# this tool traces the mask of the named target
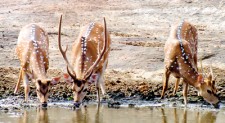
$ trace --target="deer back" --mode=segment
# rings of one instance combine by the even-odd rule
[[[103,49],[104,43],[104,28],[102,24],[96,23],[90,23],[89,25],[84,27],[81,32],[78,38],[74,44],[73,43],[72,60],[72,65],[76,74],[78,79],[81,79],[82,77],[86,72],[93,64],[101,53],[101,49]],[[107,39],[108,43],[107,44],[107,48],[102,59],[98,64],[96,68],[97,71],[102,71],[103,65],[106,61],[107,64],[107,60],[110,49],[110,37],[108,33],[107,34]]]
[[[35,24],[30,24],[26,26],[20,31],[20,33],[18,39],[16,50],[16,52],[18,56],[21,63],[21,66],[28,72],[34,72],[34,74],[38,76],[39,75],[45,74],[49,64],[48,57],[49,40],[47,34],[42,28]]]

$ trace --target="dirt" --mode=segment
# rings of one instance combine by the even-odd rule
[[[19,61],[15,54],[15,48],[18,35],[21,28],[27,24],[32,23],[37,23],[47,31],[49,35],[50,45],[50,69],[48,72],[49,76],[59,76],[67,70],[65,64],[57,46],[57,32],[59,16],[63,13],[62,38],[64,46],[69,45],[69,51],[71,51],[71,45],[75,40],[79,33],[80,27],[94,21],[103,22],[103,17],[106,17],[108,29],[110,33],[112,41],[111,50],[109,58],[109,64],[105,74],[106,89],[111,98],[115,99],[152,100],[159,97],[162,89],[163,62],[164,58],[163,50],[164,44],[168,37],[171,25],[184,19],[195,25],[198,31],[199,44],[198,47],[198,58],[203,60],[203,66],[206,72],[212,63],[215,76],[217,74],[217,85],[221,99],[225,99],[225,92],[223,89],[225,86],[224,78],[225,66],[225,31],[225,1],[221,0],[210,0],[206,1],[196,0],[174,0],[170,1],[164,0],[112,0],[96,0],[92,1],[80,0],[50,0],[46,1],[18,0],[1,0],[0,15],[0,91],[0,100],[10,96],[23,96],[23,87],[17,95],[13,94],[14,86],[18,79]],[[53,87],[51,92],[50,99],[55,100],[72,100],[72,92],[69,85],[64,83],[62,79],[60,84]],[[166,97],[171,97],[174,81],[172,77]],[[188,96],[197,97],[197,91],[191,87]],[[182,99],[182,87],[180,84],[178,93],[175,97]],[[31,84],[31,97],[35,97],[36,93],[34,92],[35,86]],[[89,95],[96,94],[94,87],[90,87]],[[87,100],[92,99],[93,96],[87,96]],[[71,52],[67,54],[70,56]]]

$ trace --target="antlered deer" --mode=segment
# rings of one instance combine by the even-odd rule
[[[19,34],[18,40],[16,48],[16,53],[20,61],[21,66],[20,69],[19,78],[15,88],[14,94],[15,92],[16,94],[18,90],[20,85],[21,80],[23,80],[24,87],[25,91],[25,99],[26,103],[28,100],[28,96],[30,88],[29,85],[29,81],[35,80],[36,89],[37,95],[43,107],[47,107],[47,102],[49,89],[49,85],[51,84],[55,84],[58,82],[60,78],[58,78],[48,79],[46,73],[48,69],[49,65],[49,58],[48,54],[49,48],[49,41],[47,33],[40,27],[38,25],[34,24],[29,24],[22,28],[22,29]]]
[[[72,64],[70,64],[67,58],[66,54],[67,48],[64,52],[61,46],[61,25],[62,17],[61,15],[59,26],[59,33],[58,42],[60,51],[67,65],[67,70],[68,74],[65,74],[64,77],[66,81],[72,83],[72,87],[74,94],[74,106],[78,109],[80,105],[87,92],[87,90],[90,85],[90,84],[95,83],[97,91],[97,95],[98,103],[100,103],[100,98],[99,85],[101,88],[103,96],[105,93],[103,75],[108,63],[108,57],[110,49],[110,37],[107,31],[106,26],[105,17],[104,20],[104,26],[99,23],[90,23],[88,26],[84,27],[76,41],[73,45],[72,48]]]
[[[197,89],[200,96],[201,96],[208,102],[216,107],[217,107],[219,102],[218,98],[216,94],[215,82],[213,77],[212,70],[208,77],[204,77],[203,75],[198,72],[197,67],[197,31],[195,27],[189,23],[185,21],[184,21],[179,25],[173,26],[171,30],[170,35],[168,39],[165,44],[164,50],[165,56],[165,68],[164,75],[163,90],[161,96],[162,99],[164,95],[166,90],[167,90],[169,78],[170,74],[173,74],[177,80],[175,84],[174,94],[176,92],[178,84],[179,84],[180,78],[183,78],[183,90],[184,102],[186,106],[187,104],[187,94],[188,86],[189,84],[193,86]]]

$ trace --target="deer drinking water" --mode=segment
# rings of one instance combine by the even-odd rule
[[[167,90],[170,74],[173,74],[174,76],[177,80],[175,84],[175,89],[174,94],[176,91],[181,77],[183,80],[183,90],[184,102],[186,106],[187,104],[187,97],[188,85],[190,85],[194,87],[198,90],[199,95],[201,96],[208,102],[216,107],[218,107],[219,100],[216,94],[215,82],[213,77],[212,70],[208,77],[204,77],[202,72],[202,74],[198,73],[197,64],[197,31],[195,27],[189,23],[185,21],[183,21],[180,25],[172,27],[169,38],[168,39],[165,44],[164,50],[165,56],[165,68],[164,75],[163,90],[161,96],[162,99],[164,95],[166,90]]]
[[[18,82],[17,82],[14,93],[17,93],[20,86],[20,83],[23,79],[25,98],[26,103],[28,100],[28,96],[30,88],[29,85],[29,81],[35,80],[36,89],[37,95],[43,107],[47,107],[47,103],[49,88],[50,90],[50,85],[58,83],[60,77],[56,78],[48,79],[47,75],[46,75],[49,65],[49,41],[47,33],[39,26],[36,24],[29,24],[22,28],[22,29],[19,34],[18,40],[16,48],[16,53],[20,61],[21,67],[20,65],[20,70]]]
[[[98,23],[91,23],[83,28],[79,36],[72,46],[72,64],[70,64],[67,58],[66,54],[67,48],[64,52],[61,46],[61,27],[62,15],[60,19],[59,29],[59,33],[58,42],[60,51],[67,65],[67,70],[68,74],[65,74],[64,77],[67,82],[72,83],[72,87],[74,94],[74,106],[79,109],[80,103],[81,105],[83,99],[86,95],[88,87],[94,82],[97,90],[97,95],[98,103],[100,103],[100,96],[99,87],[101,88],[103,96],[106,92],[105,91],[104,84],[103,75],[108,63],[108,57],[110,49],[110,37],[107,31],[106,26],[105,17],[104,20],[104,27],[102,24]]]

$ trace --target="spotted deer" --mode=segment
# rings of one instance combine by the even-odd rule
[[[176,93],[178,85],[181,77],[183,80],[183,90],[184,102],[186,106],[187,104],[187,97],[188,85],[190,85],[194,87],[198,90],[199,95],[201,96],[208,102],[216,107],[218,107],[219,100],[216,94],[215,81],[213,77],[212,70],[211,68],[211,73],[206,77],[203,76],[203,73],[199,73],[197,67],[197,48],[198,42],[197,31],[195,27],[189,23],[185,21],[184,21],[179,25],[173,26],[171,30],[170,35],[168,39],[165,44],[164,50],[165,56],[165,62],[164,60],[165,66],[164,76],[163,89],[161,94],[161,98],[163,98],[166,90],[167,90],[170,74],[174,74],[173,75],[177,80],[175,84],[174,94]]]
[[[68,74],[64,74],[64,77],[67,82],[72,83],[72,87],[74,94],[74,107],[79,108],[80,104],[81,104],[83,99],[86,95],[88,87],[94,82],[97,90],[97,93],[98,105],[100,101],[100,96],[99,87],[101,88],[103,96],[106,92],[105,91],[103,76],[103,75],[108,63],[108,57],[110,49],[110,37],[107,31],[105,19],[104,17],[104,27],[102,24],[98,23],[91,23],[83,28],[80,33],[80,34],[77,39],[74,43],[72,47],[72,63],[70,64],[67,58],[66,54],[68,47],[68,45],[65,50],[62,49],[61,44],[61,29],[62,17],[61,15],[59,26],[59,33],[58,42],[60,51],[67,65],[67,70]]]
[[[23,79],[25,98],[26,103],[28,100],[28,96],[30,88],[29,85],[29,81],[35,80],[36,90],[36,92],[39,99],[42,104],[43,107],[47,107],[48,91],[49,93],[50,86],[59,82],[60,77],[56,77],[51,79],[48,78],[46,74],[49,67],[49,41],[47,33],[39,26],[36,24],[29,24],[22,28],[22,30],[20,31],[17,43],[16,49],[16,53],[20,61],[21,66],[20,67],[19,78],[17,83],[15,89],[14,93],[17,93],[20,86],[20,83]]]

